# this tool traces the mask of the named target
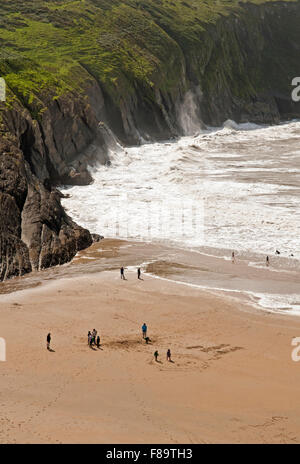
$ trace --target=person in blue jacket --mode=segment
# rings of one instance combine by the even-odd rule
[[[142,332],[144,340],[147,336],[147,326],[145,322],[142,327]]]

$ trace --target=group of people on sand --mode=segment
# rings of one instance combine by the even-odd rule
[[[100,348],[100,337],[96,329],[91,330],[93,331],[88,331],[88,345],[91,349],[93,346],[97,346],[97,348]],[[147,345],[152,340],[148,337],[147,332],[148,328],[146,323],[143,323],[142,328],[142,335],[145,341]],[[51,350],[50,346],[51,342],[51,333],[48,333],[47,338],[47,350]],[[166,358],[167,356],[167,361],[172,362],[171,359],[171,352],[168,348]],[[156,350],[154,353],[154,357],[156,362],[160,362],[158,360],[159,352]]]
[[[122,266],[120,269],[120,274],[121,280],[128,280],[125,277],[125,269],[127,269]],[[138,280],[142,280],[141,275],[141,268],[139,268],[141,267],[137,268],[137,276]]]
[[[151,342],[150,338],[147,336],[147,332],[148,328],[146,324],[145,322],[142,326],[142,334],[143,338],[146,342],[147,345],[150,341]],[[171,362],[171,352],[169,348],[167,351],[167,361]],[[154,353],[154,357],[156,362],[158,362],[159,351],[158,353],[157,349]]]
[[[172,362],[171,359],[171,352],[169,348],[167,351],[167,356],[166,354],[167,360],[168,362]],[[156,362],[158,362],[159,351],[158,353],[157,349],[154,353],[154,357]]]
[[[93,329],[91,333],[91,331],[88,332],[88,343],[89,347],[96,346],[98,347],[96,348],[100,348],[100,336],[96,334],[98,334],[98,333],[96,329]],[[51,333],[48,333],[46,341],[47,341],[47,350],[52,351],[50,346],[51,342]]]
[[[97,348],[100,348],[100,336],[96,334],[98,334],[98,333],[96,329],[93,329],[91,333],[91,331],[88,332],[88,344],[91,348],[94,344],[94,346],[97,346]]]

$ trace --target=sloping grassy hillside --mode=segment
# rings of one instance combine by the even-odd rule
[[[117,104],[123,92],[132,92],[136,82],[148,89],[156,85],[170,92],[180,78],[181,56],[192,46],[201,46],[199,37],[206,23],[214,23],[219,17],[239,10],[239,2],[235,0],[79,0],[2,0],[0,7],[0,75],[5,78],[10,90],[8,104],[17,96],[26,106],[30,106],[37,116],[43,110],[45,98],[55,99],[68,90],[81,90],[89,74],[95,77]],[[255,0],[251,3],[265,3],[260,0]]]

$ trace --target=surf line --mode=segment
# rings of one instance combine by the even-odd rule
[[[280,295],[276,294],[269,294],[257,293],[247,290],[241,290],[231,289],[219,287],[210,287],[178,280],[174,280],[159,276],[149,272],[144,272],[144,274],[155,279],[163,280],[169,282],[190,287],[203,290],[214,295],[216,291],[219,292],[238,294],[244,294],[249,296],[249,304],[258,309],[274,313],[275,314],[281,313],[286,315],[295,316],[299,317],[299,312],[293,312],[292,306],[287,309],[263,306],[261,303],[262,300],[270,295],[271,299],[273,295],[273,298]]]

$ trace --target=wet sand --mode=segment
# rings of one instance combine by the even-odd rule
[[[291,339],[300,335],[300,318],[290,315],[276,314],[256,308],[247,297],[237,298],[234,292],[213,292],[168,280],[188,278],[223,281],[226,285],[249,285],[273,288],[283,292],[297,284],[298,273],[274,272],[228,261],[193,254],[193,258],[181,250],[174,250],[158,245],[106,240],[79,254],[72,264],[15,280],[3,285],[0,300],[0,336],[7,340],[7,362],[0,364],[1,388],[0,443],[295,443],[300,441],[300,406],[297,398],[300,379],[300,364],[291,360]],[[87,344],[87,331],[95,328],[101,333],[101,349],[90,349]],[[143,274],[143,281],[137,281],[135,266],[143,262],[155,276]],[[143,322],[147,322],[152,345],[142,341],[141,328]],[[46,336],[51,331],[53,352],[46,351]],[[119,265],[126,266],[127,281],[120,281]],[[174,363],[166,362],[166,352],[170,347]],[[157,349],[160,354],[158,363],[154,362],[153,353]]]

